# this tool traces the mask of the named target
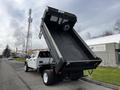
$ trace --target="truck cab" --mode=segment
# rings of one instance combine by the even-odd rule
[[[49,51],[47,50],[43,50],[39,51],[36,51],[31,54],[27,59],[26,57],[25,66],[24,68],[26,72],[30,69],[39,70],[41,68],[43,68],[41,67],[45,65],[48,66],[53,62],[53,60],[51,56]]]

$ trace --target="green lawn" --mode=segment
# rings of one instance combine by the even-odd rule
[[[25,58],[16,58],[15,57],[16,61],[23,62],[25,61]]]
[[[98,80],[103,82],[110,83],[115,85],[119,85],[120,87],[120,68],[104,67],[99,67],[93,71],[92,77],[94,80]],[[85,72],[85,75],[88,75],[87,69]]]

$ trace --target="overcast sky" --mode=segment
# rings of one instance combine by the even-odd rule
[[[38,36],[40,21],[46,6],[50,6],[53,7],[76,14],[77,18],[78,18],[77,22],[75,26],[76,31],[81,35],[83,39],[87,39],[86,35],[88,32],[93,36],[99,35],[103,33],[106,30],[112,30],[112,28],[116,20],[120,19],[120,0],[0,0],[0,48],[6,48],[4,47],[8,44],[13,50],[16,47],[21,47],[21,46],[24,41],[24,37],[26,37],[27,27],[28,21],[27,23],[28,13],[29,8],[31,8],[33,12],[32,13],[32,17],[33,19],[31,31],[32,33],[32,47],[35,48],[44,48],[46,47],[44,39],[42,37],[42,40],[39,40]]]

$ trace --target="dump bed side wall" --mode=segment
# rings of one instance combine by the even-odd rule
[[[75,36],[77,41],[78,41],[79,45],[81,44],[83,48],[84,52],[86,52],[88,55],[93,57],[94,58],[98,57],[94,54],[94,53],[85,42],[84,40],[83,42],[83,40],[77,32],[73,29],[72,31],[73,31],[74,38]]]
[[[64,60],[63,62],[63,57],[62,57],[60,52],[59,51],[52,37],[51,38],[51,34],[50,34],[48,29],[45,23],[43,21],[41,24],[41,30],[43,34],[47,44],[49,48],[51,54],[53,58],[53,62],[54,60],[56,62],[55,67],[55,69],[56,73],[60,71],[63,66],[64,66],[66,62]]]
[[[54,39],[50,36],[52,35],[50,34],[48,29],[45,23],[42,23],[41,26],[41,30],[43,34],[47,44],[51,53],[55,60],[56,59],[58,63],[59,61],[57,60],[62,59],[61,53],[59,51],[57,47],[57,46],[53,40]]]

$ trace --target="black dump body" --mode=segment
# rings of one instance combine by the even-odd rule
[[[56,9],[49,7],[48,7],[45,12],[42,21],[41,26],[41,30],[44,36],[48,46],[50,50],[50,52],[52,56],[56,62],[55,68],[57,73],[58,72],[66,68],[70,70],[77,71],[87,69],[93,69],[97,67],[100,64],[101,60],[102,59],[97,58],[94,54],[89,48],[86,44],[74,29],[73,27],[77,20],[76,16],[72,14],[66,12],[60,11]]]

